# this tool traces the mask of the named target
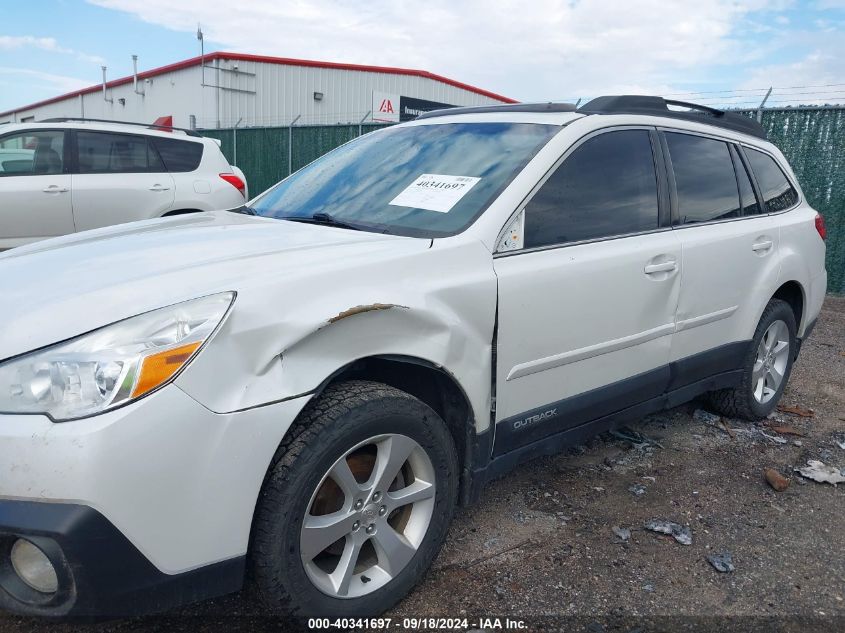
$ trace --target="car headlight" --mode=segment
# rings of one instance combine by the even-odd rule
[[[180,303],[146,313],[112,324],[70,340],[21,356],[0,364],[0,413],[39,413],[49,415],[54,421],[64,421],[97,414],[135,400],[170,382],[195,356],[225,317],[235,297],[235,292],[225,292]]]

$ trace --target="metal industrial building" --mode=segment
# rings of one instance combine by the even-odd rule
[[[313,125],[378,121],[391,122],[412,118],[421,111],[447,105],[463,106],[510,103],[512,99],[450,79],[420,70],[334,63],[224,52],[215,52],[93,86],[0,114],[0,123],[40,120],[56,117],[79,117],[150,123],[163,118],[177,127],[220,128],[266,126]]]

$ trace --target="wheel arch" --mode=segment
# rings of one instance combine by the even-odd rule
[[[478,465],[474,455],[480,454],[476,440],[477,436],[472,404],[463,387],[451,372],[436,363],[415,356],[395,354],[382,354],[359,358],[342,366],[325,378],[303,403],[294,421],[281,437],[273,457],[267,466],[262,482],[255,494],[255,502],[250,522],[247,556],[251,556],[255,534],[255,525],[258,502],[269,477],[280,457],[280,450],[297,426],[309,404],[320,397],[326,389],[335,384],[352,380],[370,380],[386,384],[411,394],[433,409],[444,421],[455,444],[459,468],[459,479],[458,501],[461,506],[471,504],[472,479],[473,471]]]
[[[330,385],[349,380],[368,380],[383,383],[410,394],[432,408],[444,421],[455,443],[459,464],[460,500],[466,499],[471,487],[470,478],[476,464],[476,425],[472,404],[464,388],[455,376],[444,367],[425,359],[414,356],[398,354],[381,354],[360,358],[345,365],[331,374],[314,390],[311,400],[318,398]]]
[[[796,332],[800,337],[804,324],[804,320],[806,297],[806,292],[801,283],[795,280],[790,280],[781,284],[770,299],[779,299],[784,301],[790,305],[795,316],[796,326]]]

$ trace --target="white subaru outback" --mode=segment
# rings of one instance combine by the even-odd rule
[[[751,119],[703,108],[676,111],[656,97],[602,97],[579,109],[559,104],[498,106],[440,111],[354,140],[299,171],[239,210],[145,221],[26,246],[0,256],[0,602],[10,612],[47,615],[139,613],[236,591],[250,577],[270,612],[348,616],[381,613],[413,588],[438,552],[455,506],[475,500],[485,483],[527,458],[554,452],[595,433],[709,392],[714,407],[726,415],[752,419],[768,415],[779,401],[801,343],[814,326],[826,290],[824,224],[807,202],[784,157]]]
[[[47,238],[127,222],[201,211],[225,210],[243,205],[248,196],[243,172],[228,163],[215,139],[201,137],[197,132],[164,126],[121,123],[88,119],[62,119],[0,126],[0,251]]]

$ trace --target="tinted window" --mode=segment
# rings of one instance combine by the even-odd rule
[[[147,137],[97,132],[77,132],[78,172],[84,174],[97,173],[132,173],[156,171],[164,171],[161,162],[154,150],[148,146]]]
[[[252,205],[259,215],[283,219],[307,219],[318,213],[327,213],[335,219],[363,229],[411,236],[432,237],[454,234],[463,230],[481,213],[544,144],[560,130],[560,126],[525,123],[480,122],[441,124],[388,128],[367,134],[327,154],[286,179],[254,201]]]
[[[740,194],[743,215],[752,215],[761,213],[761,209],[756,197],[746,168],[736,151],[732,151],[736,171]]]
[[[60,131],[28,131],[20,133],[7,135],[0,139],[0,176],[25,175],[58,174],[63,172],[64,167],[63,163],[64,133]]]
[[[152,140],[166,166],[167,171],[172,172],[187,172],[194,171],[199,166],[203,152],[203,144],[199,142],[186,141],[156,137]]]
[[[658,227],[658,207],[656,177],[649,133],[644,130],[627,130],[601,134],[584,142],[556,170],[527,205],[525,219],[525,247],[530,248],[651,230]]]
[[[758,151],[746,148],[745,152],[755,176],[768,212],[774,212],[788,209],[797,203],[798,199],[797,193],[773,158],[768,155]]]
[[[740,216],[740,207],[737,182],[727,144],[721,141],[685,134],[665,133],[675,178],[680,222],[686,224],[736,217]]]

